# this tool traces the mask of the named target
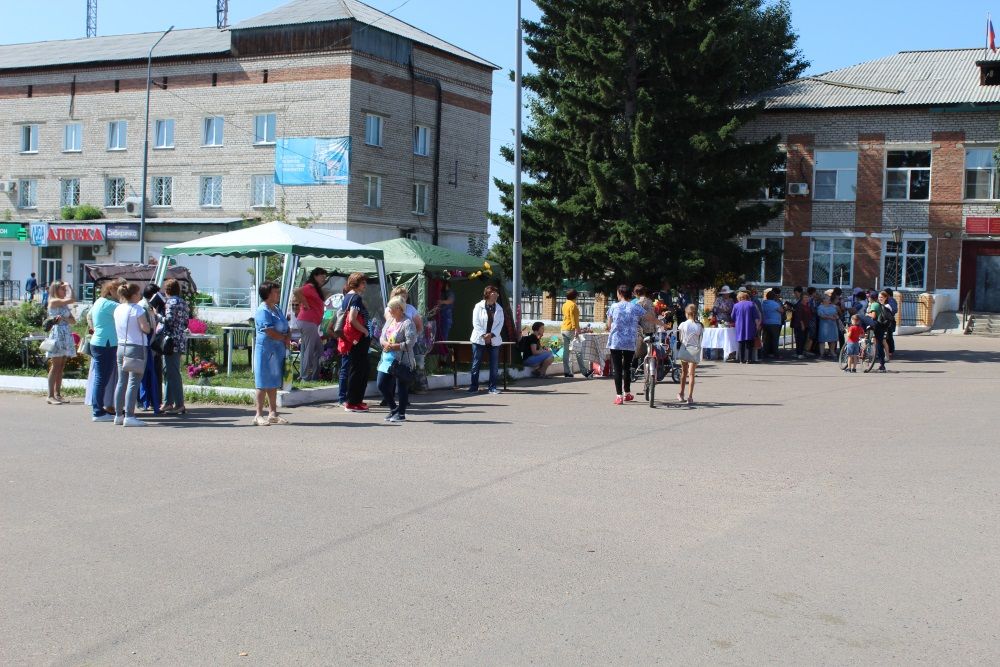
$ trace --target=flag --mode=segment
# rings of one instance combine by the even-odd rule
[[[988,41],[989,49],[995,54],[997,50],[995,40],[996,35],[995,34],[991,19],[988,22]]]

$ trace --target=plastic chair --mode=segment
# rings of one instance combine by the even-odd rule
[[[246,350],[248,359],[248,365],[252,371],[252,347],[255,334],[254,329],[247,327],[228,330],[227,359],[227,375],[231,374],[233,356],[236,351],[241,350]]]

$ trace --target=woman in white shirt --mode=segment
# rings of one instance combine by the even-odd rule
[[[490,372],[488,389],[490,394],[501,394],[497,385],[500,347],[502,343],[502,333],[504,322],[504,313],[502,307],[498,305],[499,290],[491,285],[484,288],[484,299],[475,305],[472,318],[473,329],[470,339],[472,346],[471,382],[468,392],[473,393],[479,392],[479,378],[481,362],[484,355],[488,355]]]
[[[680,392],[677,397],[680,402],[685,402],[685,386],[689,384],[686,401],[690,405],[694,403],[693,396],[696,367],[701,358],[703,326],[697,319],[697,307],[693,304],[689,304],[685,310],[686,320],[678,327],[676,355],[681,364]]]
[[[135,417],[135,410],[142,378],[146,365],[146,336],[152,329],[146,309],[139,304],[142,294],[138,285],[126,283],[118,287],[118,295],[121,302],[114,311],[115,328],[118,344],[117,357],[118,379],[115,395],[115,424],[127,427],[145,426],[147,424]]]

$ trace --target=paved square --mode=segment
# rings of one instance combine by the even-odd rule
[[[381,414],[351,415],[325,406],[291,410],[292,427],[253,428],[245,408],[201,406],[159,427],[127,430],[90,422],[82,405],[48,406],[35,396],[0,394],[0,527],[0,664],[497,664],[698,663],[702,664],[997,663],[1000,659],[1000,451],[996,434],[1000,341],[954,336],[900,337],[901,356],[887,375],[845,375],[829,361],[748,366],[707,364],[700,375],[696,407],[613,406],[610,380],[527,382],[500,396],[440,392],[418,398],[407,425],[384,425]]]

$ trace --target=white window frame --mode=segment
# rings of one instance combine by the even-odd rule
[[[80,178],[62,178],[59,180],[60,188],[60,207],[71,206],[79,206],[81,193]]]
[[[850,287],[853,283],[855,255],[855,238],[847,236],[817,236],[810,238],[809,271],[809,284],[818,287],[828,288],[837,287]],[[834,255],[845,253],[835,251],[835,244],[839,241],[846,241],[850,243],[850,252],[851,258],[849,274],[843,281],[837,281],[834,272]],[[817,241],[830,241],[830,250],[821,252],[829,257],[828,264],[828,269],[830,277],[830,282],[822,283],[817,281],[813,271],[815,261],[817,253],[815,246]]]
[[[202,147],[222,147],[224,144],[224,128],[225,124],[224,117],[219,115],[205,117],[203,120]]]
[[[922,291],[926,289],[928,267],[929,240],[924,238],[909,238],[904,235],[899,255],[900,264],[903,268],[900,275],[901,279],[899,285],[895,285],[895,275],[892,281],[887,281],[887,259],[895,260],[896,254],[895,250],[889,251],[890,244],[894,246],[895,242],[891,239],[884,239],[881,246],[880,274],[884,288],[915,290]],[[906,268],[910,257],[923,257],[923,272],[920,285],[908,285]],[[909,253],[909,243],[923,243],[924,253]]]
[[[366,113],[365,120],[365,144],[371,146],[382,147],[384,135],[385,117],[377,114],[370,113]]]
[[[996,147],[979,147],[975,148],[967,148],[965,154],[965,166],[963,174],[963,199],[967,201],[991,201],[1000,199],[1000,170],[996,169],[995,156],[997,149]],[[968,197],[969,172],[985,172],[989,174],[989,192],[987,198]],[[990,161],[991,167],[987,169],[980,167],[969,167],[969,154],[974,151],[984,151],[990,154]]]
[[[751,236],[744,239],[744,249],[753,252],[765,250],[768,242],[776,241],[780,244],[781,256],[779,262],[779,276],[777,280],[766,280],[766,257],[761,256],[759,269],[752,275],[746,276],[748,282],[760,285],[779,285],[782,283],[784,267],[784,236]],[[752,241],[759,242],[760,248],[749,248]]]
[[[915,201],[922,202],[931,200],[933,172],[933,151],[929,147],[925,149],[900,149],[886,150],[884,158],[883,181],[883,197],[885,201]],[[888,167],[889,153],[904,153],[927,152],[930,158],[930,167]],[[906,173],[906,196],[901,198],[889,197],[888,188],[889,172],[896,173]],[[911,198],[910,191],[914,172],[922,172],[927,171],[927,198],[917,199]]]
[[[123,177],[105,177],[105,208],[124,208],[128,193],[127,180]],[[120,188],[118,183],[120,180]],[[115,196],[120,194],[120,197]]]
[[[413,185],[413,206],[412,213],[416,215],[427,215],[429,207],[429,184],[416,181]]]
[[[421,125],[414,125],[413,149],[414,155],[425,157],[430,156],[430,149],[431,131],[430,127]]]
[[[17,208],[26,210],[37,209],[37,189],[38,183],[37,179],[19,179],[17,186]]]
[[[63,153],[78,153],[82,152],[82,123],[66,123],[64,127]]]
[[[382,209],[382,193],[383,177],[375,174],[365,174],[365,207],[369,208],[378,209]]]
[[[107,151],[123,151],[127,150],[128,138],[127,140],[128,126],[128,120],[116,120],[108,122]]]
[[[768,184],[761,188],[759,192],[758,200],[763,201],[785,201],[787,194],[787,153],[782,149],[781,154],[783,158],[781,165],[772,169],[769,175],[769,180]],[[783,194],[780,196],[774,196],[771,185],[771,180],[778,180],[779,173],[782,182]]]
[[[854,202],[857,198],[857,167],[858,151],[842,150],[830,150],[820,149],[814,151],[814,164],[812,189],[814,201],[837,201]],[[853,169],[840,167],[822,169],[819,167],[821,154],[827,154],[830,153],[846,153],[853,154],[855,159],[855,165]],[[834,198],[822,198],[818,196],[817,181],[820,172],[834,172],[836,176],[834,187]],[[854,182],[853,191],[850,197],[838,197],[837,193],[840,188],[842,175],[846,175],[853,172],[853,180]]]
[[[20,154],[37,154],[38,150],[39,136],[39,124],[25,124],[20,127]]]
[[[157,119],[154,124],[154,150],[158,150],[171,149],[175,148],[175,129],[176,125],[174,119]],[[161,137],[161,128],[164,128],[164,143],[160,143]]]
[[[259,174],[251,176],[251,208],[273,208],[275,205],[275,192],[274,173],[269,174]]]
[[[219,175],[203,176],[199,178],[199,203],[202,208],[221,208],[223,199],[223,178],[220,174]]]
[[[169,208],[173,206],[172,199],[173,176],[154,176],[151,180],[151,196],[153,208]]]
[[[254,145],[261,146],[267,146],[276,144],[276,113],[255,114],[254,121]],[[261,129],[260,125],[263,120],[263,134],[260,133]]]

